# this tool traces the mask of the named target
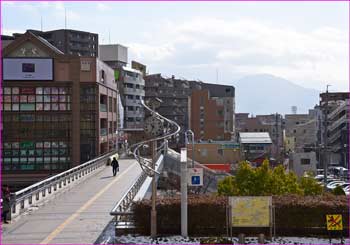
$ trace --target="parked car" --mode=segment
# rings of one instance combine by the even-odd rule
[[[332,190],[336,188],[338,186],[340,186],[347,183],[343,181],[331,181],[333,182],[329,182],[327,185],[327,189]]]

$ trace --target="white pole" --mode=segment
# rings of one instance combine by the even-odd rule
[[[181,234],[184,238],[188,236],[187,217],[188,219],[187,208],[187,148],[181,148]]]

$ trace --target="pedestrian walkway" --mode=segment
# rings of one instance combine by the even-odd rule
[[[39,208],[21,217],[10,224],[6,224],[2,226],[1,244],[68,244],[91,244],[95,242],[104,229],[112,219],[109,212],[138,177],[141,172],[141,169],[135,160],[119,160],[120,167],[120,171],[114,178],[111,166],[106,166],[100,171],[78,184],[69,188],[63,193],[56,197]]]

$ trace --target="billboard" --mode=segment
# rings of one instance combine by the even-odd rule
[[[50,58],[3,58],[3,80],[53,80],[53,60]]]
[[[271,216],[272,196],[235,196],[230,198],[230,202],[232,219],[232,227],[269,227],[271,224]]]

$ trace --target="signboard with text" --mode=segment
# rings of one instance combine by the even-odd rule
[[[3,58],[3,80],[53,80],[53,60],[50,58]]]
[[[230,197],[230,201],[232,220],[232,227],[270,227],[271,223],[271,208],[272,200],[271,196],[236,196]]]

